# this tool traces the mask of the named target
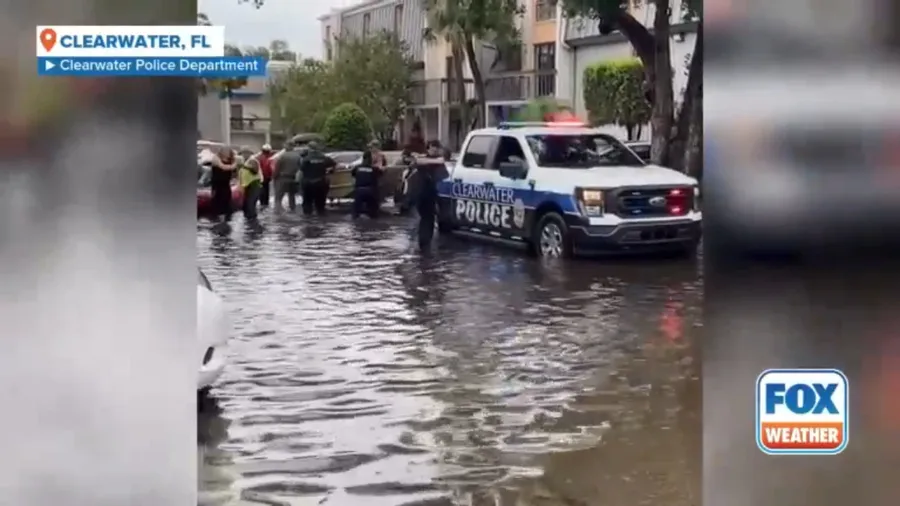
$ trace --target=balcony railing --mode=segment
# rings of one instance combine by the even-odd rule
[[[485,92],[487,101],[505,101],[528,100],[541,97],[555,96],[555,86],[556,70],[540,70],[536,71],[513,72],[492,76],[485,81]]]
[[[248,118],[240,117],[232,117],[230,120],[231,131],[236,132],[258,132],[263,133],[269,131],[271,120],[268,118],[258,118],[252,117]]]
[[[485,78],[485,92],[487,101],[511,101],[528,100],[541,97],[551,97],[555,95],[556,70],[541,70],[539,71],[518,71],[492,75]],[[411,106],[434,106],[458,103],[458,92],[455,80],[445,78],[420,81],[414,83],[411,93]],[[468,78],[465,83],[466,100],[472,100],[476,98],[474,82]]]
[[[433,79],[415,82],[411,91],[411,105],[418,106],[436,106],[444,104],[448,104],[459,103],[459,99],[457,87],[458,85],[455,79],[441,78],[443,79]],[[464,81],[466,100],[475,100],[475,95],[474,82],[469,78]]]

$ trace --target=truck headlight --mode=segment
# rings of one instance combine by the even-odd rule
[[[604,194],[602,190],[594,189],[576,188],[576,201],[580,212],[583,216],[594,217],[602,216],[604,212]]]

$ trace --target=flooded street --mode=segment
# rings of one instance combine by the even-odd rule
[[[232,312],[236,330],[228,350],[231,362],[199,412],[200,504],[372,506],[420,505],[565,506],[699,506],[700,414],[699,358],[695,338],[701,319],[702,288],[695,260],[579,261],[547,266],[514,249],[457,238],[441,238],[431,256],[421,257],[409,240],[413,221],[392,217],[355,223],[343,215],[318,219],[262,217],[263,231],[246,230],[238,216],[229,235],[216,234],[204,223],[198,225],[198,262]]]

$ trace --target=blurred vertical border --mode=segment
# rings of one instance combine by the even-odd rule
[[[900,284],[900,149],[900,53],[898,49],[898,0],[847,2],[840,0],[707,0],[704,89],[705,315],[703,451],[704,505],[897,505],[900,489],[892,471],[900,460],[900,416],[897,379],[900,368],[900,336],[897,313],[897,288]],[[850,381],[851,418],[848,448],[838,456],[767,456],[757,448],[754,436],[754,383],[762,370],[775,367],[822,367],[843,369]]]
[[[0,347],[0,405],[4,411],[0,426],[0,505],[60,504],[102,506],[196,505],[196,369],[195,365],[196,301],[195,193],[196,85],[190,79],[76,79],[37,77],[34,50],[35,25],[194,25],[197,3],[168,0],[149,2],[91,0],[57,1],[7,2],[0,24],[3,54],[0,63],[0,245],[0,320],[4,322]]]

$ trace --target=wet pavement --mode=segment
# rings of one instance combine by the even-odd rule
[[[230,234],[213,233],[208,224],[197,224],[199,264],[232,311],[237,331],[229,346],[231,363],[199,412],[200,504],[332,505],[655,506],[699,506],[700,426],[700,363],[696,338],[703,292],[696,260],[587,261],[544,264],[513,249],[456,238],[441,238],[431,256],[421,257],[411,242],[411,220],[393,217],[356,223],[338,214],[321,219],[262,217],[263,229],[246,229],[238,217]]]

